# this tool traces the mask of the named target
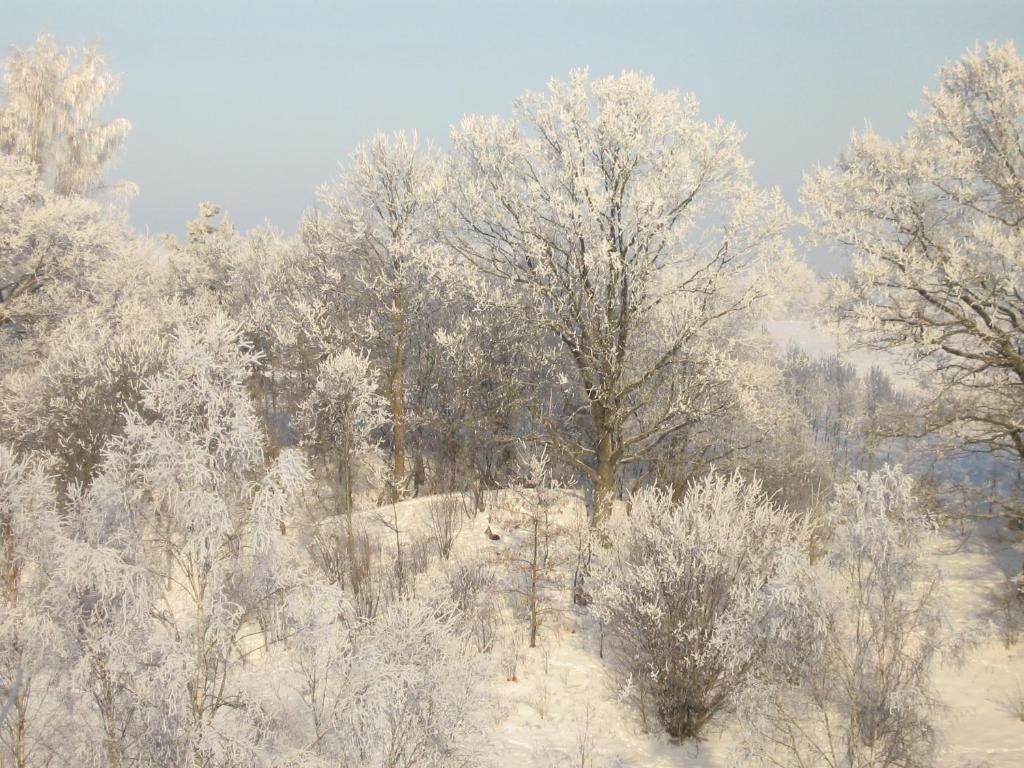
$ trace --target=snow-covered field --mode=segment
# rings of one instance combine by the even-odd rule
[[[653,723],[646,730],[633,706],[619,699],[601,654],[600,628],[586,608],[571,606],[572,556],[568,539],[583,510],[579,496],[566,491],[552,511],[551,523],[563,533],[553,548],[554,573],[541,599],[545,609],[536,648],[526,647],[527,622],[517,625],[521,641],[515,681],[507,681],[503,661],[510,651],[500,642],[492,652],[493,685],[498,703],[493,731],[493,753],[502,768],[571,766],[621,768],[708,768],[727,765],[731,729],[743,726],[724,717],[701,743],[674,743]],[[954,768],[1017,768],[1024,764],[1024,723],[1013,709],[1024,697],[1024,638],[1007,650],[1000,633],[990,628],[968,652],[963,664],[944,667],[938,671],[936,683],[947,709],[940,727],[946,743],[939,765]],[[1024,555],[1024,536],[1001,527],[989,526],[983,529],[943,534],[933,556],[942,571],[957,621],[967,629],[994,617],[992,595],[1019,567]],[[506,491],[488,496],[487,510],[464,523],[452,553],[452,561],[492,561],[501,579],[498,590],[512,587],[516,577],[507,564],[529,544],[524,531],[509,528],[512,518],[502,512],[517,491]],[[397,522],[403,536],[411,540],[425,534],[431,498],[420,498],[366,513],[366,524],[387,539],[394,533],[375,518],[381,516]],[[488,526],[502,538],[492,542],[484,532]]]

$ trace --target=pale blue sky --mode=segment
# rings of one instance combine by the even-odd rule
[[[745,149],[760,183],[779,185],[794,204],[803,171],[836,158],[851,131],[869,122],[884,135],[898,136],[937,68],[982,40],[1020,40],[1024,31],[1024,0],[839,0],[696,2],[524,0],[517,2],[312,2],[97,0],[3,0],[0,49],[28,46],[42,29],[69,44],[100,43],[123,84],[112,111],[131,120],[134,128],[115,175],[138,182],[142,191],[131,207],[133,220],[142,230],[181,232],[202,199],[222,203],[243,230],[267,220],[289,232],[312,201],[315,188],[335,175],[338,161],[376,130],[417,129],[422,137],[445,145],[449,126],[466,113],[508,113],[514,97],[580,65],[601,76],[633,68],[656,76],[659,86],[697,93],[705,115],[733,119],[747,135]]]

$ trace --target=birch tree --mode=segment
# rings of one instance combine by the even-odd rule
[[[37,350],[38,364],[13,371],[0,379],[0,423],[17,449],[50,453],[62,492],[75,484],[88,485],[110,439],[124,431],[127,410],[141,410],[145,379],[158,371],[165,359],[166,341],[160,330],[166,331],[172,314],[186,309],[178,304],[123,302],[114,309],[88,307],[71,315],[47,335]]]
[[[453,133],[454,155],[445,198],[450,201],[451,246],[468,262],[500,284],[515,304],[515,322],[537,323],[557,347],[570,394],[579,400],[579,430],[568,429],[549,418],[546,427],[552,443],[594,487],[594,519],[604,519],[609,511],[620,466],[636,461],[662,440],[698,421],[714,389],[700,384],[714,336],[749,312],[769,293],[769,269],[791,263],[784,232],[790,217],[777,190],[757,190],[740,151],[742,135],[733,124],[700,119],[696,98],[657,90],[652,79],[634,73],[592,80],[585,71],[573,71],[567,81],[552,80],[546,93],[528,94],[515,102],[515,119],[467,117]],[[649,394],[655,387],[669,393],[654,404]]]
[[[0,152],[21,157],[30,162],[46,185],[60,196],[82,195],[95,190],[101,185],[105,171],[123,146],[131,127],[125,118],[103,121],[100,114],[110,97],[116,93],[118,81],[97,49],[91,46],[82,51],[62,47],[49,35],[41,33],[34,47],[26,51],[18,50],[4,62],[4,100],[0,108]]]
[[[363,626],[346,685],[352,701],[337,730],[346,737],[348,763],[385,768],[456,768],[469,765],[489,766],[493,761],[487,750],[488,707],[492,705],[491,694],[485,682],[482,658],[469,648],[470,643],[456,609],[450,604],[402,599],[384,609],[375,620]]]
[[[247,657],[280,637],[280,627],[273,626],[281,601],[301,577],[283,530],[305,479],[304,465],[292,450],[268,464],[264,461],[263,436],[244,382],[257,355],[242,348],[238,330],[221,314],[176,328],[167,365],[146,381],[142,413],[129,412],[124,434],[112,442],[98,476],[73,509],[78,532],[62,577],[79,604],[72,621],[80,646],[83,686],[93,694],[102,738],[94,764],[256,765],[269,728],[266,708],[244,666]],[[88,741],[96,735],[84,726],[79,731]]]

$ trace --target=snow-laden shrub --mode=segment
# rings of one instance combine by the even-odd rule
[[[357,631],[346,685],[351,701],[338,722],[349,749],[347,764],[381,768],[450,768],[485,765],[484,719],[490,704],[479,656],[472,652],[460,617],[454,606],[416,600],[400,600],[383,609],[377,617]]]
[[[444,560],[448,560],[451,554],[452,548],[462,529],[462,509],[457,498],[450,496],[439,496],[431,499],[427,502],[427,514],[426,521],[429,535],[435,546],[439,557]]]
[[[595,613],[607,623],[612,648],[624,691],[639,703],[643,716],[653,712],[672,737],[696,738],[711,718],[730,702],[758,660],[744,648],[745,639],[735,626],[736,616],[752,594],[770,579],[790,552],[806,546],[811,531],[798,515],[766,498],[757,479],[747,480],[737,473],[729,476],[711,474],[691,486],[680,503],[672,503],[670,492],[647,488],[633,497],[631,514],[609,531],[612,548],[608,561],[596,574],[593,602]]]
[[[913,481],[898,468],[887,467],[872,475],[858,473],[837,488],[828,523],[830,538],[826,556],[812,564],[792,562],[766,584],[743,625],[744,632],[755,626],[760,639],[750,646],[761,649],[762,663],[756,681],[746,688],[739,702],[743,725],[736,757],[738,765],[826,765],[842,768],[927,768],[935,764],[937,735],[932,723],[938,704],[930,677],[940,655],[959,646],[943,604],[938,574],[925,560],[933,525],[913,495]]]

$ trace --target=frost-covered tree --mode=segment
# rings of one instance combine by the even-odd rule
[[[131,125],[125,118],[102,121],[100,114],[109,99],[117,90],[117,80],[96,48],[88,48],[81,52],[59,46],[51,36],[42,33],[33,48],[26,51],[17,50],[4,63],[3,101],[0,105],[0,153],[27,159],[47,187],[62,196],[83,195],[98,188],[109,165],[123,146]]]
[[[24,340],[66,316],[75,303],[95,291],[98,272],[105,262],[121,254],[130,240],[123,227],[106,215],[101,207],[93,201],[78,197],[58,198],[40,182],[36,173],[23,159],[0,155],[0,325],[1,341]]]
[[[902,356],[929,396],[921,421],[924,429],[950,435],[960,446],[1024,460],[1024,139],[1024,63],[1011,44],[985,46],[940,69],[937,88],[927,93],[926,110],[914,115],[911,128],[899,142],[889,142],[870,131],[857,135],[836,167],[820,170],[806,179],[802,196],[811,213],[808,224],[821,240],[843,245],[853,257],[853,274],[833,281],[831,301],[841,335],[857,346],[894,351]]]
[[[293,591],[286,598],[287,612],[300,629],[289,642],[287,656],[292,674],[282,676],[281,689],[294,694],[280,696],[288,705],[281,714],[281,728],[288,731],[293,745],[292,764],[304,766],[333,765],[349,748],[346,736],[339,728],[339,723],[353,704],[348,697],[347,683],[353,655],[353,625],[349,622],[350,604],[340,585],[318,582],[310,589]]]
[[[187,237],[182,243],[166,235],[163,241],[168,248],[169,276],[167,290],[180,298],[198,298],[238,319],[246,340],[261,356],[248,381],[270,440],[271,452],[295,442],[293,419],[299,405],[313,387],[319,363],[331,352],[339,350],[349,341],[346,304],[339,291],[342,275],[330,269],[312,248],[265,225],[243,235],[236,230],[227,213],[214,203],[201,203],[198,217],[187,224]]]
[[[434,154],[419,147],[416,136],[400,133],[391,138],[381,133],[356,149],[338,184],[322,189],[318,198],[322,211],[306,221],[307,237],[347,268],[350,290],[349,305],[357,326],[368,331],[366,337],[385,376],[384,388],[390,409],[392,426],[390,451],[393,499],[400,497],[408,479],[407,465],[409,384],[407,378],[415,346],[432,341],[430,284],[438,275],[435,241],[431,238],[433,211],[439,190],[438,162]]]
[[[0,723],[0,764],[23,768],[45,764],[56,755],[67,755],[66,744],[56,737],[55,725],[64,715],[64,707],[70,702],[64,673],[67,662],[67,632],[59,617],[50,610],[53,572],[59,567],[60,548],[63,532],[60,524],[54,483],[47,465],[36,455],[19,456],[5,445],[0,444],[0,679],[11,702],[6,715]]]
[[[269,726],[268,711],[244,662],[285,634],[278,606],[300,576],[284,526],[304,481],[304,465],[294,452],[285,452],[269,466],[263,456],[264,439],[245,383],[257,356],[243,347],[238,329],[221,314],[176,328],[167,365],[147,381],[142,404],[147,416],[131,411],[123,434],[110,447],[97,478],[72,509],[78,536],[68,554],[77,560],[64,576],[79,605],[74,624],[81,651],[79,675],[94,698],[98,741],[82,749],[99,764],[252,765],[258,763]]]
[[[417,374],[426,377],[417,388],[419,409],[429,421],[421,439],[437,466],[431,487],[442,492],[472,488],[478,496],[484,488],[499,488],[515,481],[519,469],[515,448],[528,429],[531,405],[545,401],[543,382],[549,379],[549,355],[544,352],[544,339],[531,325],[509,322],[508,303],[480,293],[477,279],[463,270],[463,285],[447,279],[445,297],[448,309],[438,324],[431,345],[422,348],[429,359],[418,366]]]
[[[715,388],[703,377],[714,339],[773,290],[765,276],[792,261],[784,233],[790,216],[777,190],[757,190],[740,151],[741,134],[731,123],[702,121],[695,97],[657,91],[652,79],[635,74],[591,80],[586,72],[574,71],[566,82],[552,80],[546,93],[530,94],[516,101],[513,121],[469,116],[453,133],[453,162],[445,198],[450,204],[450,244],[461,256],[499,284],[519,322],[537,323],[561,357],[560,369],[572,410],[571,419],[547,419],[552,444],[593,484],[596,519],[607,517],[620,467],[649,454],[660,442],[698,421]],[[656,389],[664,394],[656,402],[650,393]]]
[[[303,438],[303,445],[310,451],[326,460],[334,490],[337,514],[344,516],[347,528],[347,546],[349,571],[352,588],[358,592],[359,584],[355,553],[356,540],[353,519],[353,495],[360,462],[364,467],[371,453],[375,450],[375,432],[385,424],[387,415],[385,400],[376,392],[376,378],[366,357],[348,350],[344,350],[322,361],[314,389],[300,407],[298,422]]]
[[[745,473],[755,472],[767,492],[780,493],[779,499],[801,510],[819,484],[830,485],[822,475],[826,463],[817,457],[807,418],[787,390],[774,344],[764,337],[751,336],[730,344],[728,352],[705,356],[701,361],[710,372],[696,374],[704,378],[705,386],[699,390],[706,398],[699,421],[685,430],[666,438],[650,456],[633,464],[624,474],[625,485],[635,489],[654,479],[655,484],[673,488],[677,500],[681,499],[694,479],[702,477],[712,465],[722,472],[739,469]],[[655,390],[650,395],[655,402],[671,393]]]
[[[355,623],[334,619],[323,607],[332,597],[329,590],[320,589],[315,603],[303,596],[304,609],[289,608],[296,615],[308,614],[307,631],[296,637],[289,654],[298,675],[286,679],[281,686],[284,699],[289,689],[297,689],[308,713],[305,724],[291,728],[300,745],[283,765],[326,767],[342,764],[390,768],[434,767],[447,768],[489,764],[484,737],[491,700],[480,657],[470,650],[463,619],[452,604],[415,600],[397,600],[371,619]],[[288,726],[297,719],[295,711],[282,713],[282,724]]]
[[[834,768],[924,768],[935,765],[938,738],[934,720],[939,706],[931,675],[943,653],[954,650],[959,642],[951,624],[937,571],[926,559],[933,524],[914,497],[913,482],[900,468],[887,466],[872,476],[860,471],[839,487],[826,526],[830,534],[825,556],[813,564],[791,559],[752,596],[751,609],[730,642],[761,657],[759,671],[740,698],[741,728],[737,754],[738,765],[810,765]]]
[[[73,313],[43,338],[36,348],[37,364],[25,365],[0,378],[0,425],[18,450],[46,451],[57,460],[54,467],[61,489],[76,484],[88,484],[111,438],[123,432],[128,411],[141,409],[145,379],[159,371],[166,357],[166,331],[173,313],[184,311],[182,305],[159,302],[140,303],[132,300],[117,303],[115,307],[90,306]]]
[[[232,307],[232,294],[236,268],[241,258],[244,240],[237,232],[226,213],[214,203],[204,202],[199,205],[199,216],[188,223],[186,239],[182,244],[167,236],[166,241],[171,251],[171,264],[174,291],[180,296],[189,297],[207,293],[226,307]]]
[[[860,375],[855,366],[838,355],[812,356],[798,346],[791,346],[779,362],[787,395],[806,417],[816,453],[841,474],[854,470],[871,470],[892,459],[893,451],[897,449],[897,438],[909,429],[918,402],[897,386],[886,372],[874,365]],[[922,455],[925,447],[918,443],[917,452]]]
[[[557,582],[556,540],[560,531],[553,518],[555,509],[564,496],[552,474],[551,460],[546,449],[530,450],[524,445],[520,445],[520,481],[525,488],[514,490],[507,498],[508,508],[506,514],[517,529],[521,540],[509,548],[506,556],[514,579],[509,591],[523,599],[528,625],[528,642],[530,648],[536,648],[539,630],[544,617],[552,611],[548,593]]]
[[[782,563],[808,547],[811,528],[799,516],[765,497],[757,480],[746,480],[737,473],[730,476],[711,473],[691,486],[680,503],[673,503],[671,493],[648,487],[633,496],[630,514],[612,526],[609,558],[594,574],[593,610],[607,623],[612,649],[625,692],[631,694],[645,713],[652,712],[673,738],[696,738],[716,714],[731,703],[759,659],[736,624],[741,623],[750,597],[772,578]]]
[[[261,362],[249,382],[271,439],[271,449],[295,443],[301,436],[296,419],[302,404],[315,388],[321,364],[332,355],[353,347],[364,348],[365,335],[353,331],[348,269],[322,248],[316,247],[316,241],[304,225],[299,237],[289,238],[267,227],[258,228],[239,240],[238,249],[231,257],[230,275],[223,279],[228,295],[219,302],[242,322],[247,340],[261,353]]]
[[[304,333],[310,327],[293,312],[293,297],[302,300],[316,289],[306,279],[296,240],[284,237],[269,227],[261,227],[249,233],[242,244],[241,252],[231,265],[230,286],[230,312],[241,321],[246,339],[261,355],[260,364],[250,380],[250,387],[270,441],[269,449],[273,452],[294,443],[293,418],[298,405],[312,387],[316,367],[314,361],[320,352],[318,344],[306,344]]]
[[[467,650],[470,644],[453,606],[435,605],[425,601],[402,601],[388,607],[361,631],[346,687],[352,692],[354,702],[342,723],[350,743],[349,759],[354,763],[382,768],[452,768],[489,763],[485,738],[490,697],[479,658]]]

